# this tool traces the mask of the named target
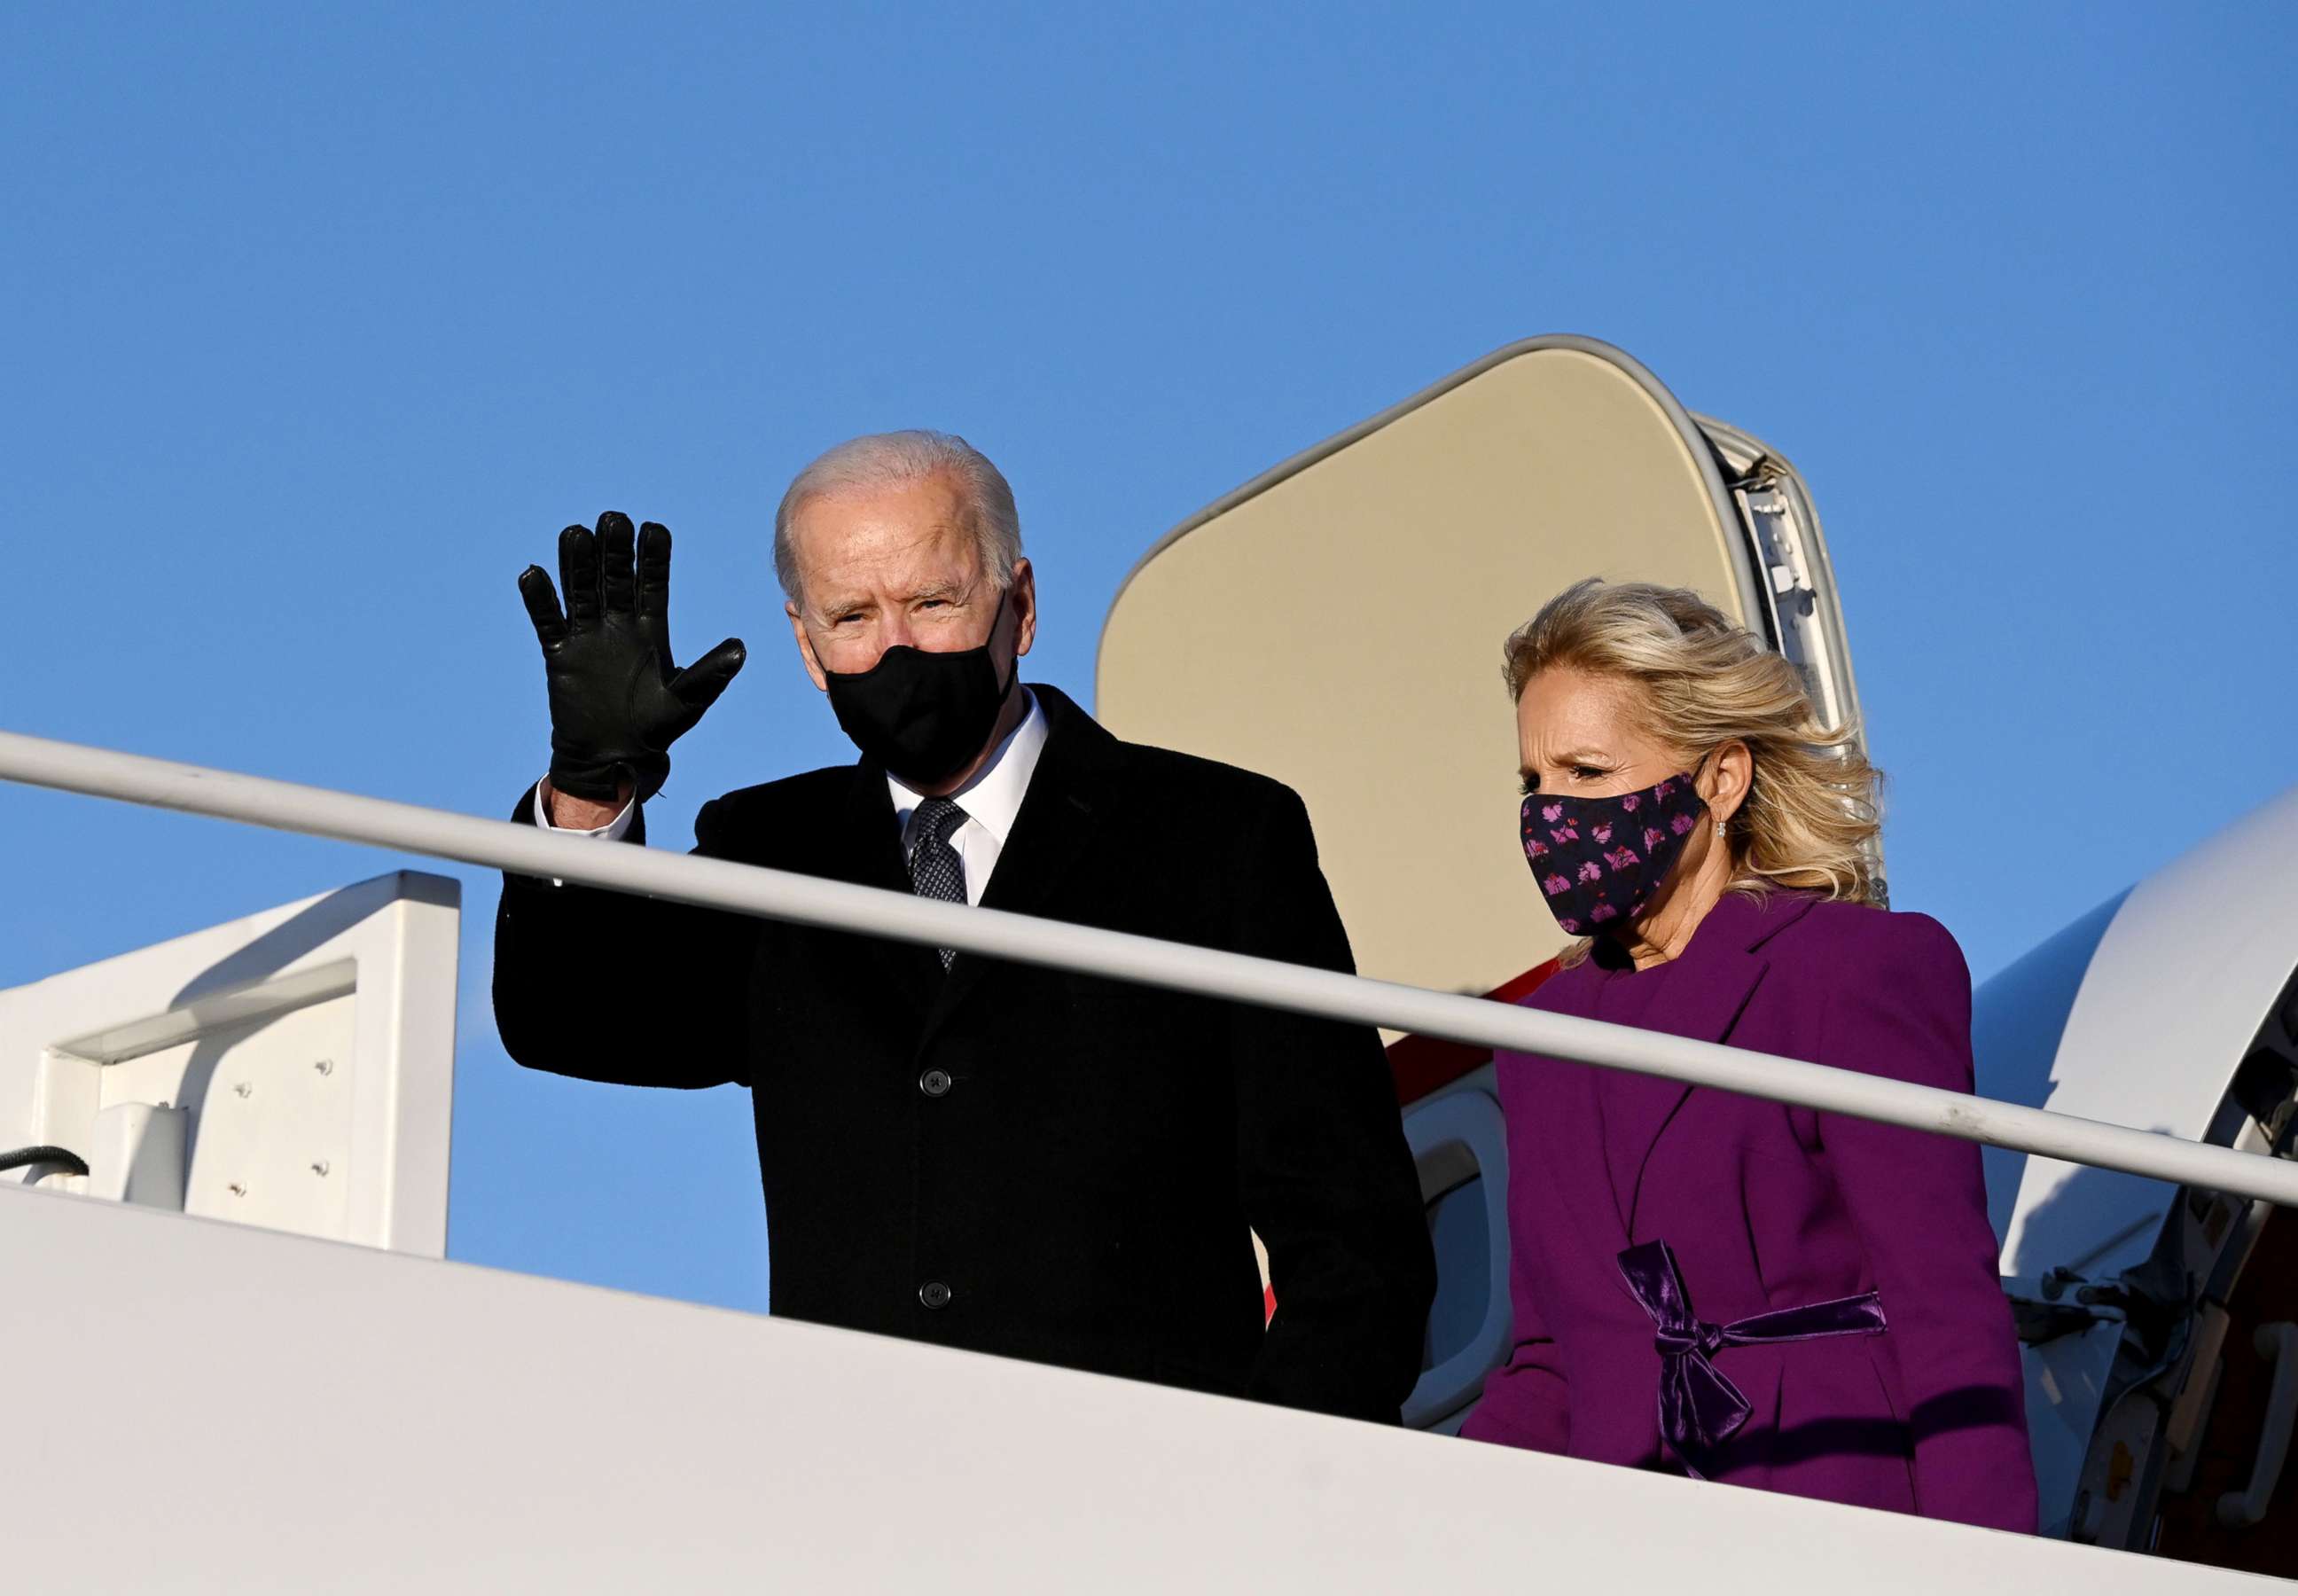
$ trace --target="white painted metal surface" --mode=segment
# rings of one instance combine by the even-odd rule
[[[1479,1207],[1482,1215],[1480,1255],[1459,1254],[1442,1219],[1431,1211],[1432,1237],[1438,1248],[1439,1286],[1428,1327],[1434,1360],[1423,1372],[1402,1409],[1402,1422],[1409,1427],[1455,1431],[1482,1392],[1485,1374],[1503,1361],[1513,1345],[1506,1124],[1493,1087],[1493,1067],[1487,1063],[1474,1075],[1407,1108],[1402,1124],[1415,1158],[1425,1205],[1434,1205],[1452,1195]]]
[[[1980,991],[1977,1011],[1980,1091],[2062,1112],[2199,1138],[2210,1129],[2255,1037],[2298,964],[2298,789],[2231,825],[2046,943]],[[2106,1280],[2144,1261],[2173,1219],[2191,1231],[2186,1258],[2196,1266],[2213,1251],[2191,1217],[2174,1215],[2177,1185],[2069,1162],[1989,1152],[1990,1207],[2005,1241],[2003,1271],[2031,1281],[2057,1268]],[[2028,1416],[2046,1530],[2069,1534],[2087,1479],[2102,1468],[2101,1418],[2124,1340],[2121,1322],[2112,1319],[2026,1349]],[[2245,1126],[2240,1145],[2263,1150],[2256,1127]],[[2090,1507],[2104,1511],[2104,1495],[2089,1491]]]
[[[84,1153],[90,1174],[76,1185],[67,1177],[53,1183],[113,1201],[124,1201],[179,1212],[186,1208],[189,1150],[189,1110],[181,1106],[163,1107],[152,1103],[123,1102],[101,1109],[94,1118],[91,1144]]]
[[[731,910],[1073,971],[1500,1049],[1540,1053],[2153,1176],[2298,1207],[2298,1164],[1751,1051],[1145,938],[688,855],[601,844],[583,837],[11,733],[0,733],[0,777]]]
[[[442,1258],[445,1253],[459,921],[459,884],[441,877],[401,872],[0,992],[0,1146],[53,1144],[80,1153],[91,1167],[87,1178],[37,1168],[0,1176],[211,1217]]]
[[[2298,966],[2298,789],[2293,789],[2146,878],[2122,902],[2093,954],[2059,1043],[2042,1105],[2057,1112],[2199,1138],[2211,1123],[2260,1024]],[[2112,1274],[2145,1258],[2173,1195],[2160,1182],[2054,1159],[2029,1158],[2022,1170],[2005,1241],[2005,1272],[2028,1275],[2062,1265],[2095,1277]]]
[[[57,1195],[0,1189],[0,1338],[15,1369],[139,1369],[167,1355],[149,1377],[11,1381],[10,1425],[23,1438],[0,1501],[7,1577],[28,1590],[273,1592],[790,1591],[1387,1592],[1413,1590],[1760,1590],[1771,1596],[1932,1596],[1936,1592],[2182,1595],[2272,1588],[2268,1583],[2186,1565],[1500,1449],[911,1344],[400,1256]]]

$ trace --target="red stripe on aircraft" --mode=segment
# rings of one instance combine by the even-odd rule
[[[1492,1060],[1491,1049],[1417,1035],[1408,1035],[1389,1045],[1386,1052],[1400,1105],[1407,1106],[1475,1071]],[[1514,978],[1484,996],[1489,1000],[1509,1004],[1517,1003],[1557,972],[1558,965],[1553,958]]]

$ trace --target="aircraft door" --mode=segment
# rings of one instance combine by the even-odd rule
[[[1858,703],[1817,516],[1792,467],[1739,429],[1695,418],[1641,365],[1589,338],[1555,336],[1514,344],[1252,481],[1166,534],[1134,569],[1112,605],[1100,641],[1096,712],[1119,735],[1227,761],[1277,777],[1303,794],[1317,829],[1323,862],[1364,973],[1418,985],[1485,993],[1550,956],[1565,941],[1527,885],[1514,820],[1517,799],[1513,710],[1500,678],[1503,641],[1550,596],[1586,575],[1690,586],[1796,658],[1833,722],[1856,723]]]

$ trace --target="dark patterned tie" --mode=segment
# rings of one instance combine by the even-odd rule
[[[970,818],[958,804],[944,798],[927,798],[917,806],[912,823],[913,839],[906,862],[915,893],[920,897],[960,904],[968,902],[963,861],[950,842],[951,836]],[[943,968],[948,970],[956,954],[954,948],[937,949]]]

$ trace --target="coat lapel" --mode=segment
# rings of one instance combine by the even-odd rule
[[[1067,881],[1095,835],[1097,809],[1104,804],[1108,766],[1117,749],[1117,740],[1057,690],[1031,684],[1048,721],[1047,737],[1013,825],[981,901],[982,907],[1027,914],[1038,913],[1055,889]],[[997,962],[961,952],[939,983],[920,1042],[924,1046]]]
[[[1570,1221],[1569,1233],[1588,1248],[1603,1269],[1629,1240],[1608,1178],[1604,1107],[1599,1079],[1608,1073],[1595,1066],[1538,1054],[1503,1054],[1503,1103],[1508,1105],[1512,1153],[1519,1129],[1528,1133],[1533,1162]],[[1536,1007],[1548,1013],[1577,1018],[1591,1018],[1598,972],[1577,965],[1560,971],[1541,988]],[[1521,1107],[1510,1100],[1506,1076],[1523,1070]],[[1533,1172],[1510,1170],[1511,1186]]]
[[[1609,1174],[1622,1224],[1633,1240],[1636,1208],[1643,1176],[1657,1142],[1692,1092],[1690,1085],[1666,1078],[1606,1070],[1600,1088]],[[1678,1000],[1648,1019],[1647,1028],[1699,1040],[1722,1041],[1763,974],[1764,963],[1741,947],[1705,960],[1698,980],[1685,980]]]
[[[1647,1017],[1647,1028],[1696,1040],[1725,1042],[1768,967],[1760,946],[1782,927],[1808,911],[1810,898],[1776,895],[1761,903],[1732,894],[1717,904],[1672,973],[1665,1005]],[[1694,1089],[1685,1083],[1657,1077],[1608,1070],[1600,1087],[1608,1170],[1622,1223],[1633,1241],[1641,1192],[1657,1143]]]

